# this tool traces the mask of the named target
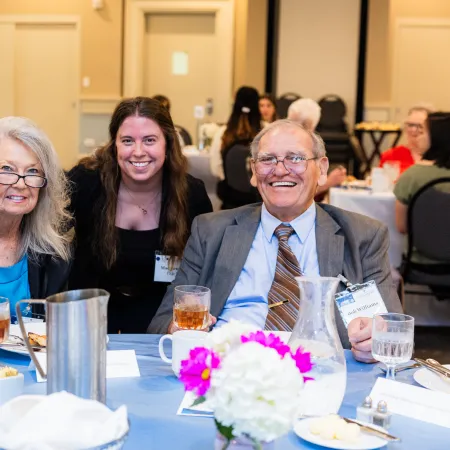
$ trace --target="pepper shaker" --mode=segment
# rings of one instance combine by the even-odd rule
[[[364,399],[364,401],[361,405],[357,407],[357,420],[371,424],[372,422],[373,424],[373,415],[374,413],[372,409],[372,400],[369,396]]]
[[[378,403],[376,411],[374,411],[373,416],[373,424],[376,425],[380,426],[386,429],[390,428],[391,422],[391,418],[392,414],[388,411],[387,404],[385,401],[382,400],[378,402]]]

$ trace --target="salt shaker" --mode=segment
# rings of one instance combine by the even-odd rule
[[[373,424],[376,425],[380,426],[386,429],[390,428],[391,422],[391,418],[392,414],[388,411],[387,404],[385,401],[382,400],[378,402],[378,403],[376,411],[373,412]]]
[[[373,415],[374,413],[372,409],[372,400],[369,396],[364,399],[364,401],[361,405],[357,407],[357,420],[359,420],[368,423],[373,423]]]

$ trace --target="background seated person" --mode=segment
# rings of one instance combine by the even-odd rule
[[[396,225],[400,233],[407,234],[407,220],[408,206],[412,198],[424,185],[433,180],[444,177],[450,177],[450,113],[435,113],[429,115],[423,134],[423,140],[430,143],[429,148],[423,155],[421,160],[404,172],[399,178],[395,186],[394,191],[396,198]],[[411,258],[412,263],[425,264],[442,263],[442,261],[430,260],[416,251],[413,251]]]
[[[321,118],[321,108],[318,103],[311,99],[307,98],[303,98],[295,101],[289,106],[288,113],[288,119],[296,122],[302,125],[306,129],[312,132],[314,132]],[[347,171],[343,166],[339,166],[331,170],[324,185],[322,186],[318,186],[315,199],[317,201],[321,201],[330,188],[333,187],[340,186],[345,180],[347,176]]]
[[[259,99],[259,108],[263,124],[265,126],[277,120],[277,116],[276,103],[275,98],[270,94],[262,94]]]
[[[0,295],[9,299],[12,324],[16,322],[16,302],[25,299],[41,299],[65,290],[70,267],[69,260],[70,255],[69,240],[65,232],[68,228],[68,222],[71,218],[66,209],[68,201],[67,181],[59,164],[57,154],[47,136],[30,120],[19,117],[5,117],[0,120]],[[43,308],[36,307],[35,312],[44,313]],[[23,308],[24,316],[28,315],[25,303]]]
[[[326,183],[328,164],[322,139],[297,123],[281,119],[266,127],[257,135],[252,144],[252,182],[259,190],[264,203],[244,206],[236,209],[203,215],[194,220],[190,239],[187,244],[179,271],[149,327],[149,333],[163,333],[176,331],[172,321],[173,291],[176,286],[191,284],[210,287],[212,293],[211,314],[216,317],[219,325],[233,318],[268,329],[292,330],[299,306],[299,290],[293,276],[334,276],[342,274],[354,284],[374,280],[389,311],[400,312],[401,306],[390,273],[390,266],[387,252],[389,244],[387,227],[367,217],[345,211],[329,205],[315,204],[314,197],[317,187]],[[351,348],[356,359],[372,363],[371,344],[372,320],[368,318],[355,318],[346,329],[340,315],[336,312],[336,321],[341,341],[346,348]],[[281,286],[290,302],[269,310],[268,305],[277,299],[277,291]],[[339,290],[346,288],[341,284]]]
[[[426,135],[425,128],[427,116],[435,110],[431,107],[427,107],[418,105],[413,107],[409,110],[407,118],[404,124],[404,129],[406,137],[406,146],[401,145],[390,149],[382,153],[380,164],[380,168],[387,162],[398,161],[400,164],[400,173],[402,173],[411,166],[421,160],[423,153],[428,149],[428,139]]]

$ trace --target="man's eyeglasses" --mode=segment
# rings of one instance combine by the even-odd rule
[[[299,155],[288,155],[284,157],[278,158],[273,155],[265,155],[257,158],[253,160],[255,165],[255,169],[258,175],[268,175],[273,173],[278,163],[282,162],[286,170],[291,173],[300,174],[305,172],[307,168],[308,161],[318,159],[317,157],[307,158],[303,156]]]
[[[424,126],[421,124],[410,122],[405,122],[405,128],[422,133],[424,130]]]
[[[42,188],[46,186],[47,182],[47,178],[37,175],[20,175],[15,173],[7,172],[0,172],[0,184],[5,185],[13,185],[17,183],[21,179],[23,179],[25,183],[28,187],[38,188]]]

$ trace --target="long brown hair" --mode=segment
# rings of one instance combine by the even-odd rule
[[[109,127],[110,141],[91,156],[84,158],[79,162],[87,168],[99,170],[106,197],[106,201],[95,210],[98,215],[92,241],[93,250],[98,254],[105,267],[109,269],[115,263],[117,256],[118,233],[115,225],[118,194],[121,178],[121,172],[117,160],[116,136],[120,127],[126,118],[133,116],[145,117],[157,123],[164,134],[166,146],[166,156],[163,168],[162,200],[160,221],[161,241],[161,246],[164,253],[173,257],[181,258],[189,233],[188,227],[187,184],[187,161],[182,153],[177,134],[169,112],[156,100],[145,97],[138,97],[124,100],[117,106],[112,116]]]
[[[243,86],[237,91],[232,113],[228,121],[226,129],[222,137],[222,144],[221,149],[222,153],[230,144],[239,140],[252,140],[261,129],[261,115],[259,109],[259,94],[255,88]]]

